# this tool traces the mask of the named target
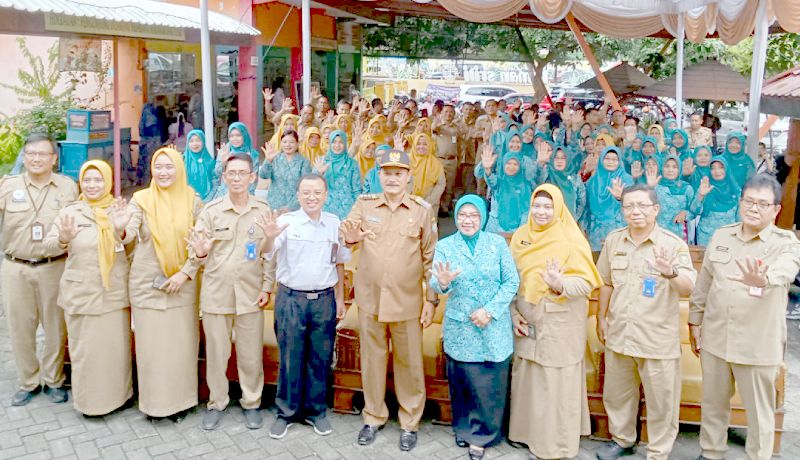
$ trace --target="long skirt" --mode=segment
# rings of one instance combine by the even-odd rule
[[[135,341],[138,387],[139,393],[139,410],[152,417],[165,417],[198,406],[198,361],[199,339],[199,317],[197,305],[189,305],[161,310],[133,307],[132,312],[135,331]]]
[[[453,427],[457,443],[461,441],[477,447],[489,447],[502,440],[502,431],[506,405],[511,357],[502,362],[459,362],[447,356],[447,370],[453,415]]]
[[[130,309],[126,308],[99,315],[75,315],[65,314],[72,371],[71,377],[74,408],[82,414],[94,416],[108,414],[125,404],[133,396],[130,315]]]
[[[583,361],[574,365],[560,368],[545,367],[526,359],[514,357],[511,385],[511,409],[509,427],[509,440],[526,444],[534,455],[540,458],[572,458],[578,455],[581,435],[590,435],[591,429]]]

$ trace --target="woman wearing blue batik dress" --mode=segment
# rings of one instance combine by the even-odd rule
[[[252,163],[252,169],[254,172],[259,170],[259,153],[252,146],[251,138],[245,125],[240,122],[233,122],[228,129],[228,142],[219,149],[214,171],[215,177],[215,183],[219,184],[215,193],[214,198],[218,198],[228,194],[228,188],[226,183],[221,180],[224,169],[224,163],[232,154],[244,154],[250,156]],[[249,192],[251,195],[255,193],[257,181],[249,186]]]
[[[699,188],[702,178],[706,177],[710,177],[711,161],[712,161],[713,153],[710,146],[703,145],[695,148],[694,151],[694,160],[686,166],[683,167],[683,180],[690,184],[696,192]]]
[[[599,165],[586,185],[589,216],[588,235],[591,248],[598,255],[602,248],[602,244],[606,236],[612,231],[625,225],[620,206],[621,193],[623,188],[633,184],[631,176],[626,173],[620,160],[621,154],[619,148],[611,146],[604,149],[600,157]]]
[[[568,147],[558,146],[546,170],[546,182],[556,185],[562,192],[565,204],[581,229],[587,228],[584,220],[586,204],[586,187],[579,174],[575,173],[569,174],[568,167],[572,160],[572,152]]]
[[[735,223],[738,219],[738,204],[741,193],[741,189],[732,176],[727,160],[722,154],[712,158],[710,176],[703,178],[697,191],[691,210],[700,217],[696,237],[698,245],[706,247],[712,235],[719,227]]]
[[[262,179],[270,179],[271,181],[267,196],[271,209],[281,211],[287,210],[292,211],[299,209],[299,203],[297,197],[297,188],[301,177],[311,172],[310,161],[298,152],[299,141],[297,131],[285,131],[280,140],[280,151],[274,151],[271,143],[266,143],[264,149],[265,159],[260,168],[259,175]]]
[[[448,295],[443,322],[443,339],[453,412],[453,428],[457,445],[470,448],[469,457],[474,460],[482,459],[485,448],[502,441],[513,340],[510,305],[519,288],[519,275],[505,239],[498,235],[481,231],[487,217],[485,201],[476,195],[466,195],[458,200],[455,207],[457,233],[439,241],[436,246],[430,286],[436,293]]]
[[[356,161],[347,153],[347,134],[340,130],[335,130],[330,134],[328,154],[318,159],[312,171],[324,176],[328,182],[328,197],[322,210],[338,216],[340,220],[345,220],[361,192],[362,188],[360,169]]]
[[[747,156],[744,148],[746,143],[746,135],[739,132],[733,132],[728,135],[726,142],[725,150],[722,155],[726,161],[726,170],[731,176],[737,185],[741,188],[747,180],[749,180],[756,172],[755,164],[748,154]]]
[[[660,210],[657,219],[658,225],[674,233],[679,237],[687,242],[689,233],[686,224],[694,218],[690,208],[694,200],[695,192],[692,186],[682,180],[682,163],[679,156],[669,155],[662,166],[660,179],[654,187],[657,192]]]

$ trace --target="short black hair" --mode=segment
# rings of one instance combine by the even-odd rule
[[[596,108],[590,108],[585,110],[585,115],[589,116],[588,115],[594,112],[598,112],[600,111]]]
[[[690,115],[690,119],[693,116],[699,116],[701,119],[702,120],[704,119],[704,115],[702,113],[698,112],[695,112]]]
[[[25,140],[24,146],[26,147],[30,144],[40,142],[45,142],[49,143],[51,147],[54,154],[57,154],[58,152],[56,145],[52,138],[46,133],[36,132],[38,133],[32,133],[27,136]]]
[[[774,197],[773,204],[777,205],[781,203],[783,194],[783,189],[781,185],[775,177],[766,173],[760,173],[747,180],[742,188],[741,196],[743,197],[747,189],[768,189],[772,190]]]
[[[229,164],[233,161],[238,160],[245,161],[249,166],[251,174],[253,171],[253,163],[251,158],[247,154],[239,153],[232,153],[225,162],[224,170],[226,171]]]
[[[299,137],[298,133],[294,130],[287,130],[282,134],[280,139],[282,140],[283,138],[287,136],[291,136],[294,137],[297,142],[299,142]]]
[[[638,126],[639,122],[640,124],[640,119],[638,117],[632,116],[628,116],[626,117],[626,121],[629,120],[634,120]]]
[[[376,98],[371,101],[371,105],[373,108],[377,106],[378,105],[383,104],[383,102],[380,98]]]
[[[622,202],[627,194],[640,191],[647,192],[649,197],[654,205],[659,205],[658,196],[654,188],[649,186],[645,183],[635,183],[635,184],[625,187],[620,198],[620,202]]]
[[[319,174],[315,173],[307,173],[302,175],[298,182],[297,189],[298,191],[301,185],[304,181],[319,180],[323,182],[324,187],[326,192],[328,189],[328,183],[327,179],[323,176]]]

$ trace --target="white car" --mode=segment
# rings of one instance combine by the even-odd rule
[[[511,87],[492,85],[461,85],[458,100],[460,104],[467,102],[473,103],[475,102],[479,102],[483,103],[490,99],[499,100],[509,94],[518,92],[519,91]]]

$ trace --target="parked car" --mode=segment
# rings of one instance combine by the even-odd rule
[[[461,89],[458,98],[459,103],[472,102],[479,102],[483,103],[490,99],[498,100],[509,94],[518,92],[517,90],[510,87],[494,85],[461,85]]]

